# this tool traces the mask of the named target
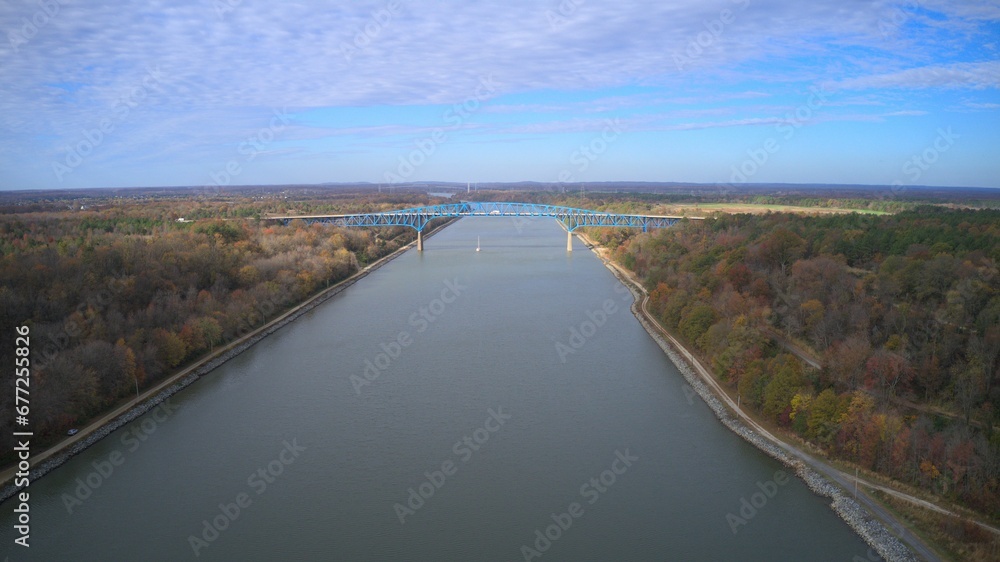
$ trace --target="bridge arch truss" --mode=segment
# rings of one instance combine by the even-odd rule
[[[274,216],[267,218],[288,224],[293,220],[301,220],[308,224],[319,223],[348,227],[403,226],[413,228],[418,232],[418,249],[422,249],[422,231],[433,219],[447,217],[551,217],[560,221],[569,234],[568,249],[571,250],[571,237],[574,230],[580,227],[614,227],[641,228],[644,232],[650,229],[671,227],[684,217],[611,213],[570,207],[530,203],[504,202],[460,202],[382,212],[335,215]]]

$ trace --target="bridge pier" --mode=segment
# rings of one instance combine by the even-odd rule
[[[279,221],[286,226],[293,220],[301,220],[308,224],[319,222],[342,227],[366,227],[399,226],[417,229],[417,252],[423,252],[422,231],[430,222],[439,217],[490,216],[514,216],[551,217],[557,219],[567,231],[567,252],[572,252],[572,231],[581,226],[625,228],[641,228],[644,233],[654,228],[670,227],[685,218],[676,216],[629,215],[567,207],[526,203],[500,202],[463,202],[458,203],[418,207],[384,212],[335,215],[302,215],[296,216],[266,215],[267,220]]]

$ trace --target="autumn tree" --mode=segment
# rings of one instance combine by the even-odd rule
[[[785,274],[788,267],[796,260],[802,256],[805,249],[805,241],[797,234],[782,226],[778,226],[768,235],[761,240],[757,251],[759,258],[768,266],[780,268],[781,273]]]
[[[808,429],[807,436],[824,445],[831,445],[840,426],[840,419],[846,409],[848,403],[841,399],[832,389],[828,388],[819,394],[811,403],[808,415],[807,425]]]
[[[764,389],[763,411],[767,416],[778,419],[790,409],[791,401],[797,392],[805,385],[806,381],[803,375],[801,362],[792,355],[782,354],[771,360],[768,367],[774,374]]]
[[[865,379],[866,387],[878,391],[883,400],[896,396],[897,392],[908,390],[913,373],[908,361],[902,355],[884,349],[877,352],[866,361]]]

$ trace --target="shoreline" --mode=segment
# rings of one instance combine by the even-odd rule
[[[748,425],[727,408],[699,374],[692,363],[698,364],[697,359],[665,331],[647,312],[644,307],[646,292],[639,282],[596,250],[601,247],[583,233],[576,234],[628,290],[635,297],[630,309],[649,336],[653,339],[678,370],[687,382],[712,411],[720,422],[731,431],[758,449],[794,471],[814,494],[831,499],[830,507],[851,529],[883,559],[891,562],[917,560],[912,551],[885,527],[883,523],[851,497],[839,486],[810,466],[805,461],[784,448],[774,441],[780,441],[772,435],[769,439]]]
[[[231,359],[242,353],[263,339],[345,290],[365,277],[416,246],[415,240],[384,256],[348,277],[310,297],[275,318],[172,375],[144,392],[138,400],[130,401],[94,419],[71,438],[58,443],[29,458],[30,467],[28,481],[34,482],[125,425],[146,413]],[[26,487],[13,485],[17,468],[17,463],[0,470],[0,505]],[[449,221],[423,234],[425,240],[454,222]]]

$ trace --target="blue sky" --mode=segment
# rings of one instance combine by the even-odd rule
[[[578,183],[617,180],[716,183],[769,182],[1000,187],[1000,1],[731,0],[620,2],[588,0],[477,2],[452,1],[266,2],[259,0],[134,1],[6,0],[0,8],[0,189],[345,182],[458,181],[537,181]]]

